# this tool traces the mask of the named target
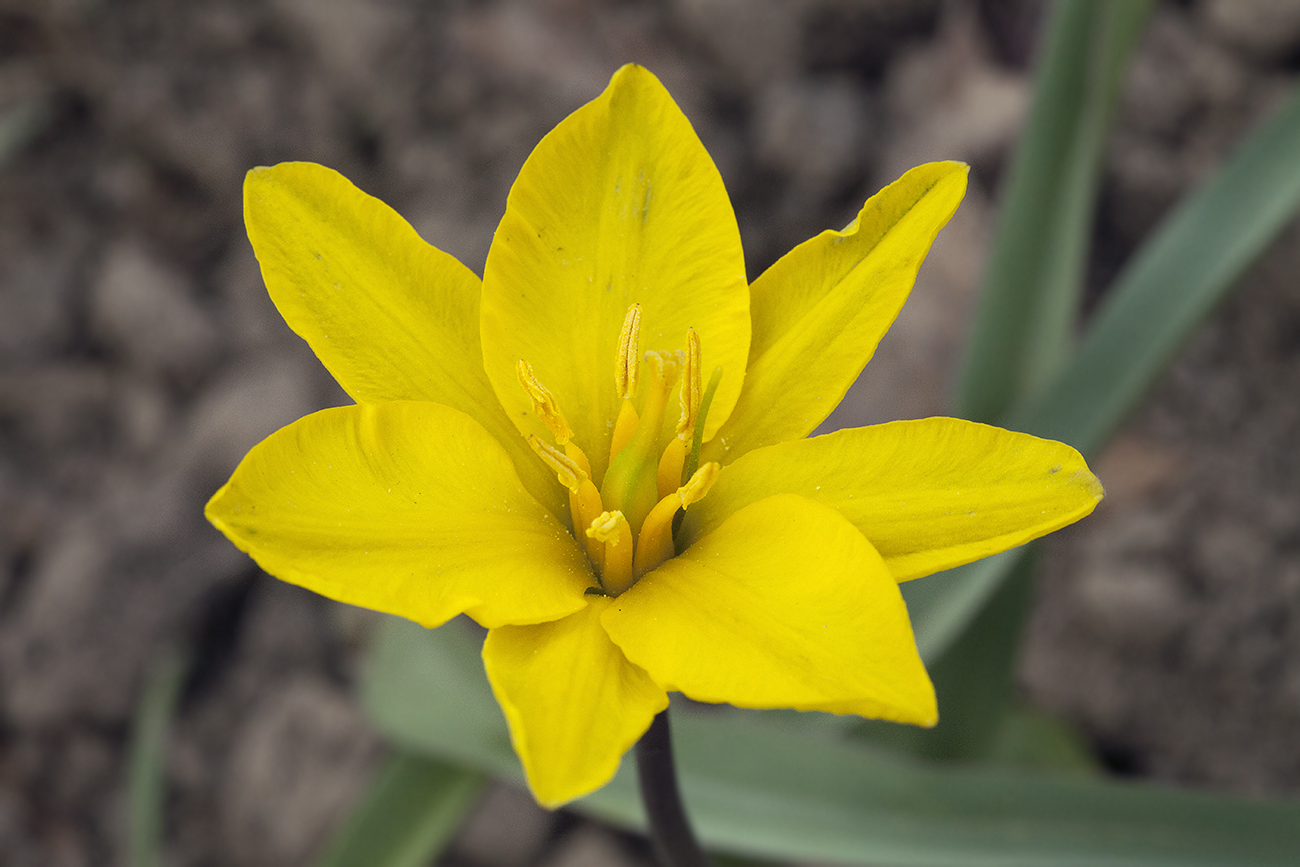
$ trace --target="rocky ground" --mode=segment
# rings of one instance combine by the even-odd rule
[[[293,158],[328,163],[392,204],[428,239],[480,271],[511,180],[533,145],[559,118],[599,92],[616,66],[633,59],[655,70],[680,102],[718,163],[736,205],[752,275],[816,230],[844,225],[867,195],[918,161],[953,157],[973,164],[971,193],[927,262],[913,299],[836,421],[847,425],[942,412],[991,231],[997,182],[1026,110],[1038,3],[874,0],[460,0],[219,0],[195,5],[155,0],[0,0],[0,862],[55,867],[123,863],[124,749],[145,674],[173,646],[193,646],[196,659],[169,752],[168,864],[306,865],[358,792],[384,749],[349,696],[370,619],[266,578],[201,519],[201,506],[249,447],[277,427],[344,396],[270,306],[241,227],[240,184],[247,167]],[[1291,229],[1198,338],[1097,467],[1111,494],[1097,514],[1053,545],[1021,671],[1026,696],[1076,722],[1117,770],[1237,792],[1300,793],[1300,294],[1300,230]],[[1300,73],[1300,5],[1284,0],[1206,0],[1161,4],[1134,63],[1105,175],[1091,280],[1100,289],[1163,212],[1284,97]],[[469,867],[648,863],[636,841],[534,806],[523,793],[494,789],[444,861]]]

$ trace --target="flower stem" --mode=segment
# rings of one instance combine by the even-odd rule
[[[711,863],[697,842],[684,809],[677,782],[672,752],[668,709],[655,716],[650,727],[637,744],[637,760],[640,789],[649,824],[649,831],[657,856],[663,867],[711,867]]]

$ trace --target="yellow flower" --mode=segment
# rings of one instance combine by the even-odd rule
[[[628,65],[600,96],[544,137],[519,174],[490,251],[483,280],[423,240],[397,214],[329,169],[302,162],[252,170],[245,183],[246,224],[271,296],[285,318],[357,403],[304,417],[257,445],[206,507],[209,519],[272,575],[344,602],[397,614],[432,628],[463,612],[489,629],[482,657],[531,787],[541,803],[554,806],[602,786],[674,690],[708,703],[821,710],[932,725],[938,712],[896,583],[978,559],[1058,529],[1093,510],[1102,488],[1069,446],[952,418],[899,422],[804,439],[843,397],[898,312],[926,251],[965,193],[966,167],[956,163],[921,165],[871,199],[848,228],[809,239],[748,285],[736,222],[719,174],[681,111],[650,72]],[[704,443],[698,472],[687,470],[697,427]],[[703,420],[705,383],[722,371]]]

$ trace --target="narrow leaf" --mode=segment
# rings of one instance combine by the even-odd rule
[[[1008,417],[1007,426],[1070,443],[1086,454],[1095,453],[1167,366],[1174,354],[1211,310],[1226,296],[1238,278],[1300,209],[1300,91],[1287,105],[1234,153],[1226,165],[1202,188],[1185,199],[1124,269],[1092,323],[1074,357],[1041,395],[1015,410]]]
[[[390,757],[374,778],[369,789],[349,819],[329,844],[316,867],[424,867],[432,863],[449,841],[476,800],[484,784],[484,775],[422,756],[400,752]]]
[[[1256,802],[1078,777],[1061,778],[973,766],[945,766],[918,761],[788,723],[791,715],[734,711],[686,712],[676,709],[674,735],[686,803],[700,836],[710,847],[742,854],[879,865],[1073,867],[1143,865],[1290,865],[1300,847],[1300,804]],[[393,620],[375,645],[365,687],[365,702],[383,732],[412,751],[468,763],[484,771],[519,780],[522,776],[477,657],[474,636],[453,626],[431,631]],[[612,784],[575,804],[576,808],[635,828],[644,826],[631,762],[626,761]]]
[[[149,673],[135,716],[128,765],[129,821],[129,855],[131,867],[155,867],[160,864],[166,790],[165,763],[168,734],[188,665],[185,655],[174,649],[168,649],[155,662]]]
[[[995,241],[981,293],[972,336],[956,396],[958,416],[994,423],[1013,403],[1055,371],[1068,352],[1077,311],[1091,229],[1101,158],[1123,70],[1152,3],[1126,0],[1068,0],[1055,6],[1044,45],[1031,114],[1011,167]]]

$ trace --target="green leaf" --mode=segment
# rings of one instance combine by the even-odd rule
[[[160,864],[166,789],[165,760],[168,735],[188,666],[187,656],[171,647],[159,656],[150,670],[135,716],[128,762],[129,826],[128,836],[129,862],[133,867],[155,867]]]
[[[977,421],[994,422],[1021,397],[1058,369],[1068,352],[1078,309],[1097,193],[1097,178],[1122,74],[1152,4],[1147,0],[1069,0],[1054,6],[1026,129],[1012,163],[970,343],[956,393],[957,415]]]
[[[1168,365],[1178,349],[1300,207],[1300,92],[1273,118],[1249,138],[1209,182],[1182,201],[1120,274],[1072,359],[1042,394],[1012,412],[1006,420],[1009,427],[1068,442],[1088,455],[1096,452]]]
[[[343,827],[337,832],[316,867],[427,867],[450,840],[482,790],[485,780],[482,774],[415,754],[398,753],[390,757],[374,778],[368,791]]]
[[[702,839],[711,847],[740,854],[884,865],[947,865],[1111,867],[1146,865],[1290,865],[1300,847],[1300,804],[1259,802],[1076,777],[1060,778],[992,768],[930,764],[844,739],[815,734],[790,721],[791,715],[721,710],[688,712],[679,705],[674,717],[674,739],[687,808]],[[382,731],[403,747],[517,780],[522,777],[476,652],[477,637],[454,625],[431,631],[393,620],[376,642],[364,688],[365,702]],[[631,761],[626,761],[612,784],[575,804],[576,809],[635,828],[643,824]]]
[[[1121,274],[1075,352],[1048,385],[1010,410],[1002,422],[1007,427],[1070,443],[1086,454],[1095,454],[1169,364],[1173,356],[1213,307],[1224,298],[1240,275],[1300,208],[1300,96],[1299,92],[1280,112],[1242,144],[1210,182],[1181,202]],[[937,661],[1010,571],[1011,562],[988,560],[903,585],[920,646],[927,661]]]
[[[1026,620],[1031,609],[1037,546],[1031,545],[1022,549],[1013,570],[947,653],[928,669],[940,702],[940,721],[932,728],[919,730],[915,747],[919,755],[935,759],[989,759],[1015,694],[1014,668]]]
[[[975,615],[981,610],[1027,551],[1022,546],[967,565],[901,584],[900,589],[907,605],[919,651],[927,666],[937,663],[961,635]]]
[[[0,113],[0,166],[4,165],[43,132],[48,125],[53,114],[49,99],[45,97],[32,97]]]

